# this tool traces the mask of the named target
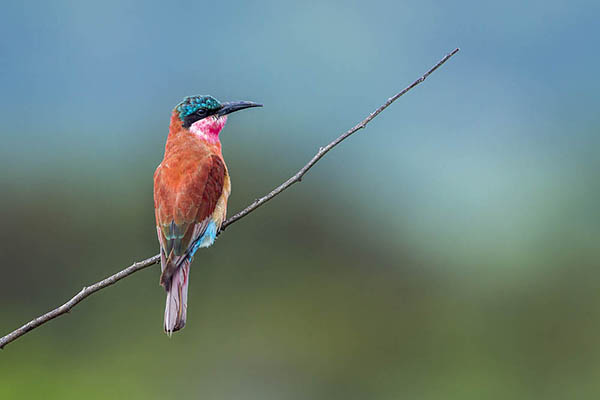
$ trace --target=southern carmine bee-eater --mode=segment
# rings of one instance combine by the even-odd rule
[[[228,114],[251,107],[260,107],[260,104],[245,101],[239,102],[222,103],[210,96],[195,96],[186,98],[173,109],[164,156],[154,175],[154,201],[157,233],[160,245],[161,265],[162,272],[160,282],[167,292],[164,320],[164,329],[169,335],[185,326],[190,265],[196,251],[202,247],[208,247],[213,243],[226,215],[227,201],[231,190],[229,174],[222,155],[219,134],[226,123]]]

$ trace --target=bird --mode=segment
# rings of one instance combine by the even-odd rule
[[[226,102],[222,103],[210,95],[188,96],[173,109],[163,159],[154,173],[154,203],[157,235],[160,247],[161,270],[160,283],[167,293],[164,317],[164,330],[170,336],[185,326],[187,317],[187,306],[190,266],[197,249],[212,246],[226,217],[227,203],[231,190],[229,173],[223,157],[219,135],[226,123],[229,114],[240,110],[263,105],[248,101]]]

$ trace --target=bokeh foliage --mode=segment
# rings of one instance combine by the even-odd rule
[[[417,399],[596,398],[600,392],[599,237],[598,81],[591,73],[599,58],[593,42],[599,35],[597,2],[321,2],[309,5],[299,2],[39,2],[23,1],[3,5],[0,28],[1,67],[0,242],[4,273],[0,283],[0,329],[2,334],[71,297],[79,288],[157,252],[152,205],[152,174],[162,155],[170,109],[185,95],[210,93],[221,100],[254,100],[265,104],[264,109],[233,116],[223,134],[224,152],[234,182],[230,210],[238,210],[291,175],[323,144],[352,125],[458,45],[463,49],[450,63],[319,163],[302,182],[227,230],[212,248],[197,254],[191,275],[189,326],[169,340],[161,331],[164,291],[158,286],[159,268],[143,271],[86,300],[71,313],[23,337],[0,353],[0,398],[97,399],[112,398],[308,399]]]

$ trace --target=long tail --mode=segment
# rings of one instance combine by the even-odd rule
[[[191,260],[187,258],[181,261],[179,268],[172,274],[170,281],[166,285],[167,295],[164,319],[164,326],[165,332],[169,335],[185,327],[187,312],[188,286]]]

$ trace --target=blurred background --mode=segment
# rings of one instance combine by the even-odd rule
[[[365,117],[389,97],[413,81],[456,46],[462,51],[427,80],[320,162],[303,181],[227,230],[211,249],[199,252],[192,267],[188,327],[170,339],[161,331],[165,293],[158,284],[159,266],[142,271],[87,299],[70,313],[9,344],[0,354],[0,398],[95,399],[115,398],[296,399],[580,399],[600,396],[600,223],[598,62],[600,4],[595,1],[476,2],[325,1],[314,4],[274,1],[180,2],[112,1],[3,2],[0,20],[0,201],[2,272],[0,283],[0,335],[67,300],[84,286],[158,252],[153,213],[152,176],[163,155],[171,109],[186,95],[211,94],[221,100],[253,100],[266,107],[233,115],[221,137],[233,184],[230,215],[292,175],[322,146]]]

